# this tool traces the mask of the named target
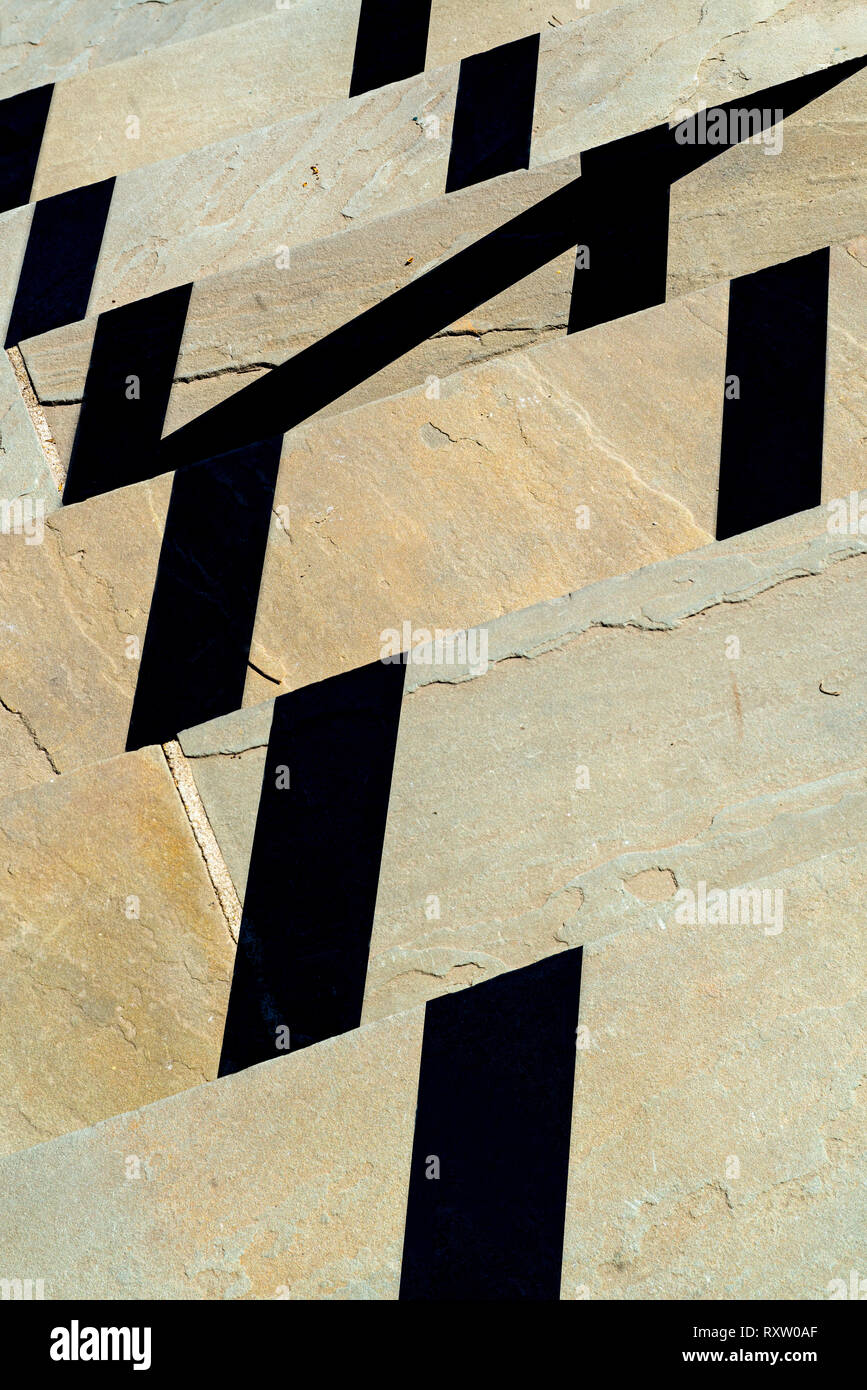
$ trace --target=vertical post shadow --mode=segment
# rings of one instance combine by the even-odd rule
[[[671,164],[671,138],[668,126],[658,126],[586,152],[582,157],[582,178],[587,196],[587,208],[576,258],[568,330],[569,334],[664,303],[666,296]]]
[[[426,1007],[399,1298],[405,1300],[559,1300],[569,1160],[582,953],[580,947],[429,1002]]]
[[[424,72],[430,19],[431,0],[420,0],[412,5],[400,0],[362,0],[349,93],[351,97]]]
[[[99,314],[63,496],[67,505],[147,478],[161,437],[192,287],[186,284]]]
[[[821,497],[830,248],[822,249],[732,281],[730,287],[716,538],[721,540],[820,505]]]
[[[5,343],[7,348],[31,337],[85,317],[115,182],[114,177],[36,202]]]
[[[515,170],[529,168],[540,35],[534,34],[467,58],[461,61],[451,146],[445,193],[451,192]]]
[[[174,477],[126,745],[128,750],[173,739],[180,730],[237,709],[241,706],[283,438],[263,441],[180,473]]]
[[[360,1022],[405,674],[404,659],[391,662],[378,661],[279,697],[275,704],[222,1049],[219,1075],[227,1075],[279,1055],[280,1028],[289,1028],[288,1050],[297,1050],[357,1027]]]
[[[48,84],[0,100],[0,213],[27,204],[29,201],[54,88],[54,84]]]

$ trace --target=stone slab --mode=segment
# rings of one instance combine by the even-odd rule
[[[164,429],[167,435],[498,226],[572,180],[578,172],[576,160],[564,160],[465,190],[290,252],[288,267],[265,260],[194,283]],[[867,145],[863,161],[856,157],[863,135],[867,73],[860,73],[785,120],[786,140],[779,154],[769,158],[761,145],[748,144],[729,151],[674,185],[669,233],[667,297],[673,298],[729,276],[745,274],[834,242],[861,236],[867,207]],[[406,354],[324,409],[330,413],[446,375],[468,364],[567,330],[575,257],[569,251]],[[94,317],[24,342],[22,351],[37,394],[46,409],[62,455],[70,448],[96,326]],[[815,191],[817,167],[824,170],[821,195]],[[722,221],[718,237],[704,228]],[[800,206],[796,217],[786,210],[794,202]]]
[[[349,97],[360,0],[308,0],[304,3],[263,12],[260,18],[220,28],[72,76],[55,85],[32,195],[38,199],[148,164]],[[720,0],[700,6],[691,0],[653,12],[635,0],[566,14],[574,22],[552,27],[539,8],[508,0],[453,18],[462,8],[450,0],[441,6],[426,64],[451,92],[450,107],[440,114],[451,124],[459,58],[541,29],[538,85],[543,104],[554,111],[553,129],[541,128],[543,161],[564,153],[560,143],[566,130],[572,150],[578,129],[600,130],[599,118],[566,115],[570,108],[603,108],[617,90],[617,104],[631,129],[653,123],[646,111],[659,110],[660,86],[693,92],[703,63],[740,74],[739,49],[746,49],[756,70],[775,71],[774,81],[794,58],[821,66],[839,59],[849,43],[867,43],[867,26],[850,0],[799,0],[794,7],[777,0],[759,0],[739,31],[733,31],[728,6]],[[424,83],[406,78],[405,91],[424,92]],[[450,31],[446,44],[435,36],[445,28]],[[128,117],[139,121],[131,138]],[[610,54],[619,55],[612,72]]]
[[[586,944],[621,929],[657,929],[657,904],[695,876],[726,886],[784,868],[850,839],[863,811],[866,668],[858,636],[867,575],[865,539],[829,534],[823,508],[487,623],[487,671],[423,661],[424,646],[407,668],[370,952],[364,1011],[367,1020],[415,1005],[441,992],[541,958],[558,943]],[[234,864],[245,857],[237,826],[255,823],[262,778],[240,762],[247,748],[261,756],[265,713],[250,736],[238,714],[181,734],[208,813]],[[227,831],[225,804],[231,803],[233,820]]]
[[[443,381],[439,401],[421,390],[302,427],[285,438],[243,703],[248,705],[379,657],[383,630],[411,623],[458,630],[558,593],[704,545],[712,538],[724,372],[724,289],[705,291],[690,305],[675,302]],[[46,521],[44,544],[25,548],[20,537],[5,537],[6,588],[17,619],[4,641],[3,702],[22,713],[61,771],[123,750],[138,667],[128,639],[144,640],[171,479],[166,476],[62,509]],[[839,436],[835,479],[857,486],[858,454]],[[576,507],[590,505],[590,527],[579,530]],[[612,405],[612,366],[625,383]],[[659,421],[655,436],[642,426],[649,412]],[[864,273],[853,258],[841,252],[849,273]],[[672,407],[662,414],[658,402],[668,396]]]
[[[0,889],[0,1153],[18,1150],[215,1078],[234,956],[234,944],[161,750],[145,749],[68,776],[56,777],[30,792],[6,798],[0,804],[0,854],[4,867]]]
[[[586,954],[572,1123],[561,1298],[826,1299],[831,1278],[847,1275],[866,1214],[863,1142],[863,847],[840,847],[760,881],[785,897],[786,929],[773,937],[754,926],[680,927],[666,905],[664,929],[623,932]],[[397,1298],[424,1012],[417,1009],[0,1160],[0,1239],[7,1277],[43,1278],[46,1299],[99,1298],[392,1300]],[[128,1178],[130,1158],[139,1159],[140,1180]]]

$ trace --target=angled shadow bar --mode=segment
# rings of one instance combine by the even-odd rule
[[[29,202],[43,137],[54,88],[52,83],[11,96],[0,101],[0,213]]]
[[[580,947],[430,1001],[426,1005],[400,1287],[401,1300],[513,1300],[554,1301],[559,1300],[568,1176],[582,955]]]
[[[297,1050],[354,1028],[360,1023],[406,665],[400,661],[373,663],[279,697],[275,702],[222,1049],[220,1076],[280,1055],[278,1050]]]
[[[721,540],[821,504],[830,249],[824,249],[731,281],[730,286],[716,537]]]
[[[401,0],[361,0],[361,6],[349,95],[351,97],[420,73],[424,71],[430,19],[431,0],[421,0],[410,5]]]

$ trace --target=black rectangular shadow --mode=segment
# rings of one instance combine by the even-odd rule
[[[450,1301],[514,1300],[553,1301],[559,1300],[568,1176],[582,953],[580,947],[433,1000],[426,1007],[400,1287],[400,1299]]]
[[[154,456],[161,437],[192,287],[189,283],[99,314],[63,496],[66,505],[143,480],[151,474]]]
[[[241,707],[283,437],[260,442],[178,474],[174,477],[128,733],[127,750],[174,739],[179,731]]]
[[[401,0],[362,0],[349,93],[351,97],[424,72],[430,18],[431,0],[421,0],[410,5]]]
[[[35,206],[5,342],[7,348],[36,335],[85,318],[114,187],[114,177],[38,201]]]
[[[446,194],[500,175],[529,167],[540,35],[534,34],[467,58],[461,61],[446,187]]]
[[[275,703],[220,1062],[220,1075],[230,1074],[290,1050],[298,1050],[356,1027],[360,1024],[406,665],[401,658],[394,662],[378,661],[279,697]]]
[[[730,286],[716,537],[721,540],[820,505],[821,499],[830,249],[826,248],[733,280]]]

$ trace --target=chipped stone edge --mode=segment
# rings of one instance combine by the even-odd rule
[[[168,768],[177,790],[194,837],[214,889],[232,939],[238,944],[242,914],[242,906],[208,817],[189,764],[179,742],[169,741],[161,746]]]
[[[407,696],[433,684],[457,684],[487,676],[498,663],[519,659],[529,660],[562,649],[594,629],[633,629],[648,632],[673,631],[685,621],[722,604],[746,603],[771,589],[793,580],[820,575],[832,565],[867,554],[867,538],[838,536],[828,532],[825,505],[798,517],[802,534],[775,548],[751,554],[750,538],[774,533],[773,529],[792,521],[792,517],[723,542],[714,542],[681,556],[642,567],[630,573],[594,583],[556,599],[513,612],[466,631],[486,634],[489,652],[485,662],[458,661],[448,665],[434,663],[435,645],[429,641],[414,646],[408,664],[404,692]],[[695,586],[689,599],[677,592],[676,585]]]
[[[41,447],[51,476],[58,492],[62,495],[66,476],[66,472],[49,423],[42,405],[36,393],[25,362],[18,346],[12,346],[6,350],[18,388]]]

